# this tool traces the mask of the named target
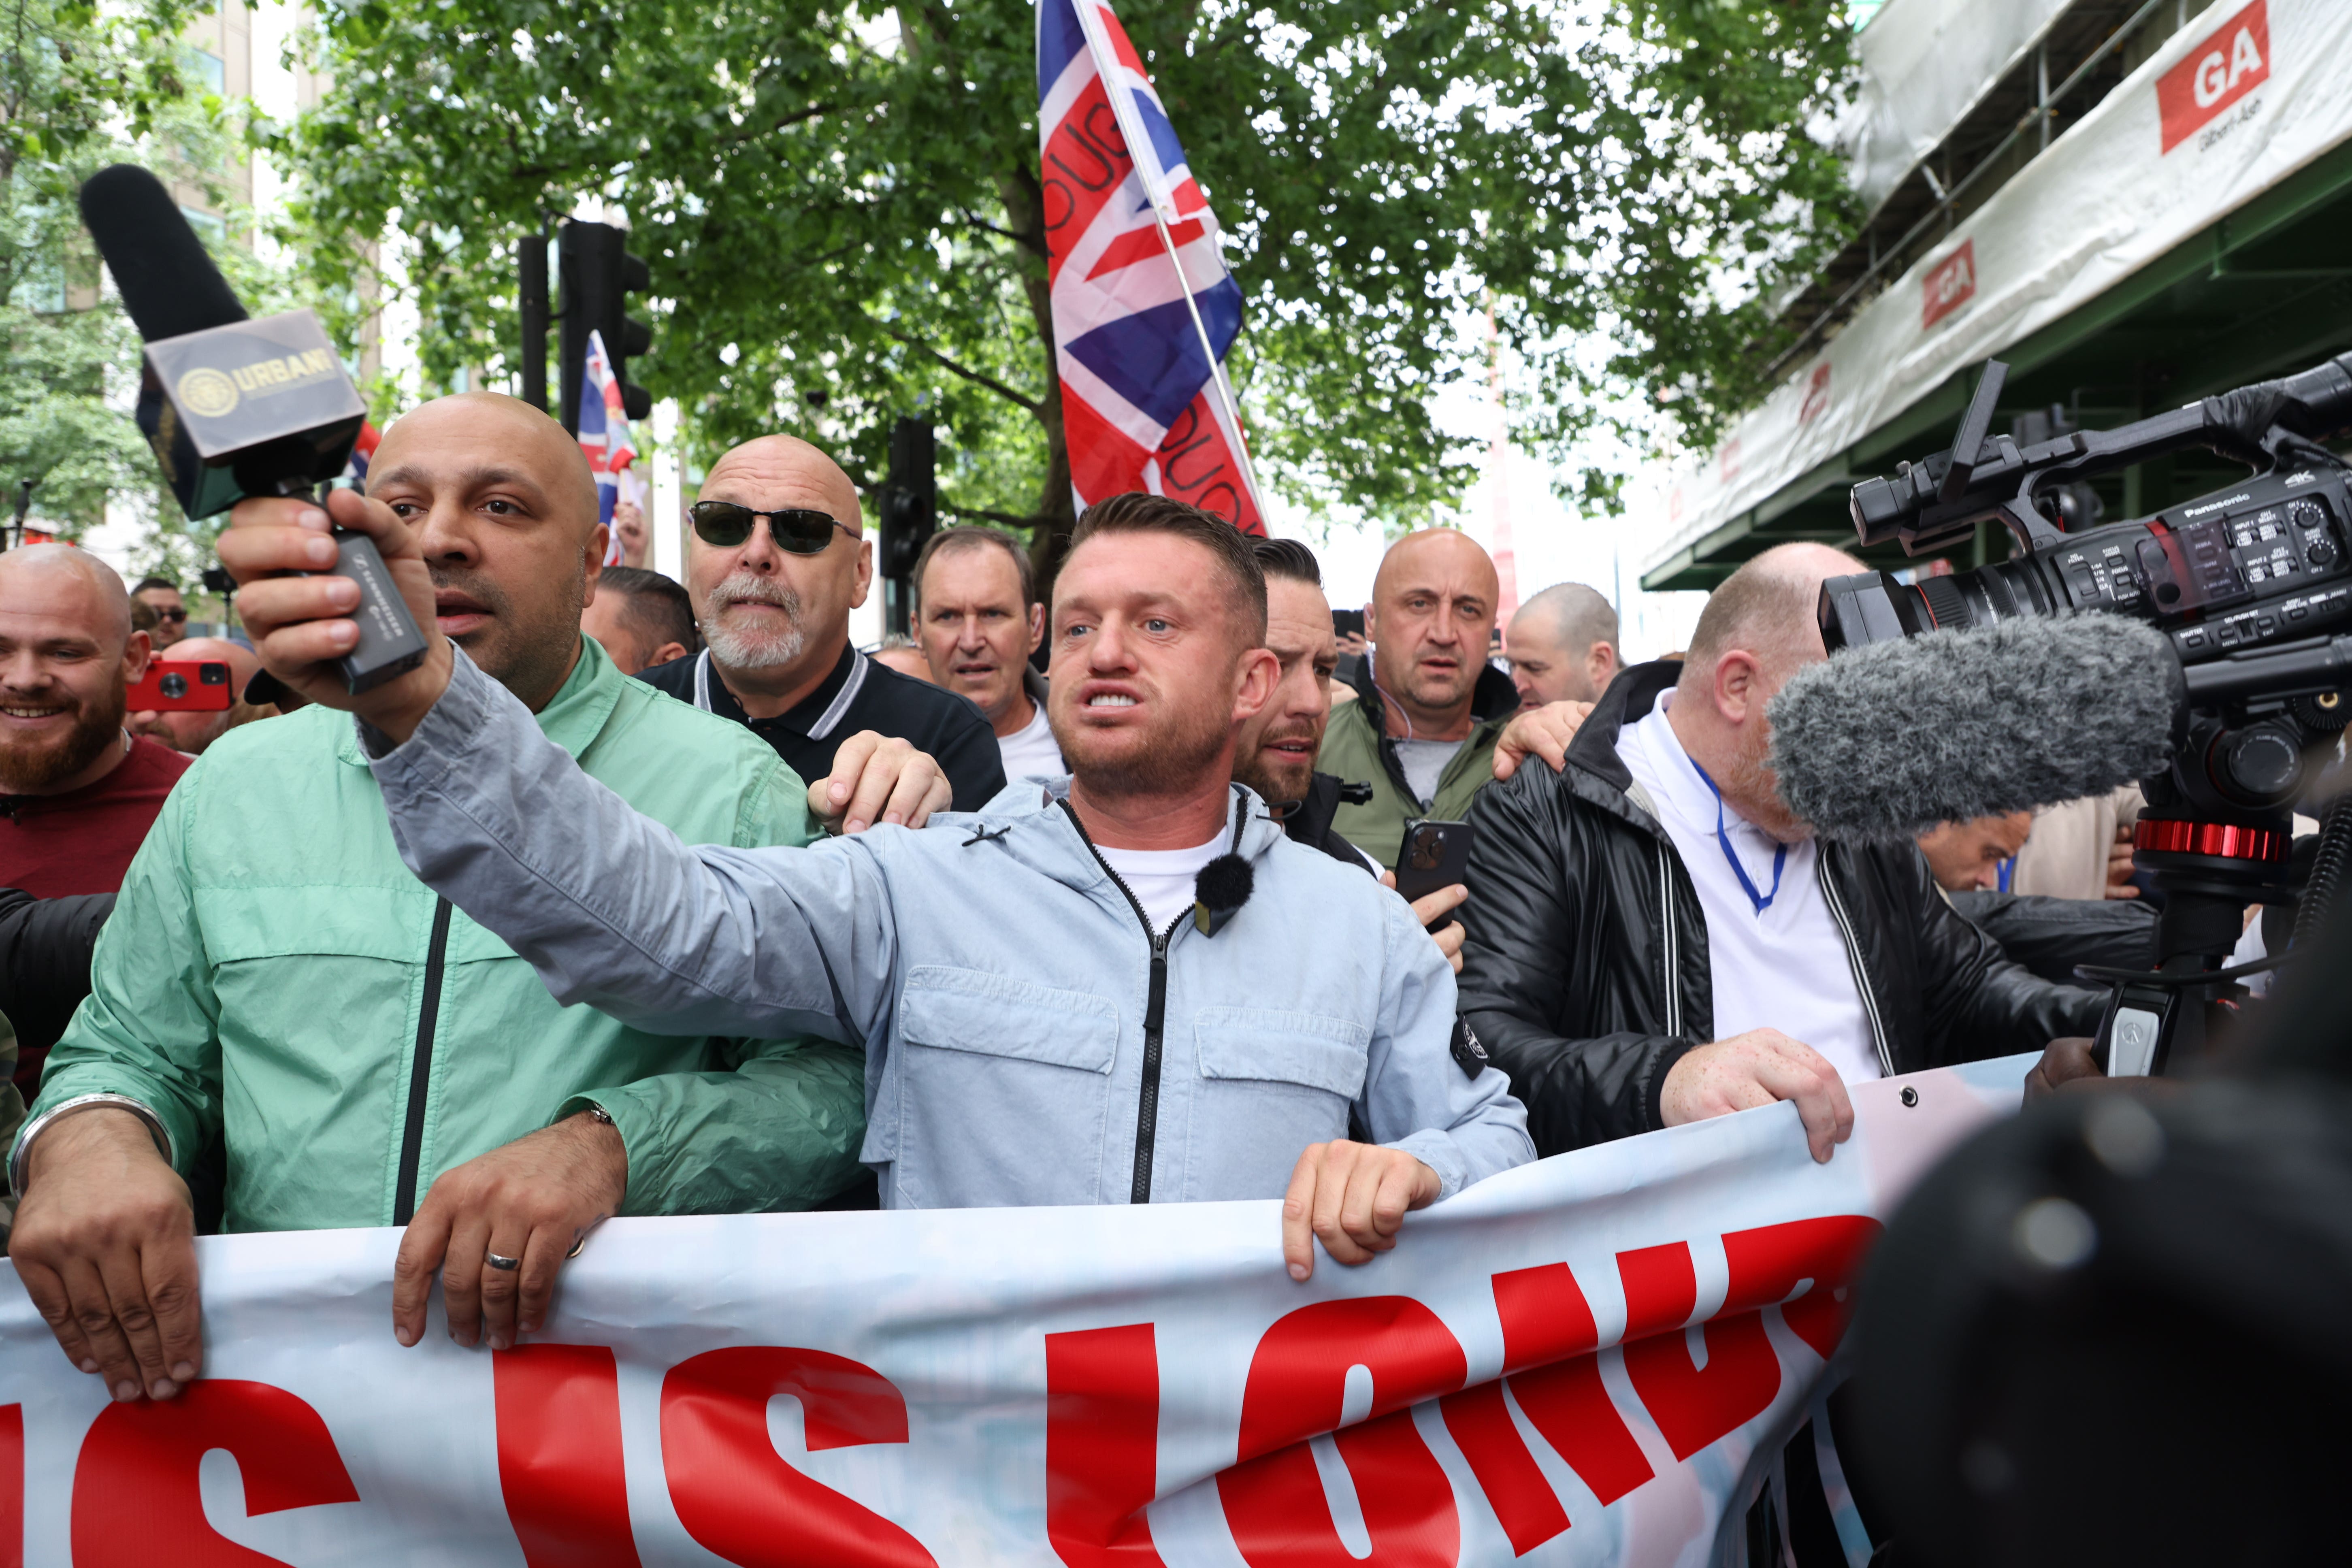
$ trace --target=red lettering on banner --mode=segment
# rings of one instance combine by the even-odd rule
[[[628,1509],[615,1357],[607,1346],[538,1343],[493,1353],[499,1472],[505,1505],[529,1568],[640,1568]]]
[[[1850,1317],[1847,1289],[1863,1254],[1884,1229],[1878,1220],[1860,1215],[1839,1215],[1781,1224],[1724,1236],[1729,1279],[1724,1315],[1780,1303],[1787,1326],[1825,1360],[1836,1350]],[[1786,1300],[1799,1283],[1810,1280],[1810,1289],[1793,1300]]]
[[[817,1350],[746,1346],[704,1352],[673,1367],[664,1379],[661,1402],[662,1463],[679,1522],[698,1543],[740,1568],[793,1568],[812,1563],[833,1568],[937,1568],[929,1552],[901,1527],[798,1471],[778,1454],[768,1434],[767,1407],[773,1396],[791,1394],[802,1405],[805,1443],[809,1451],[908,1441],[905,1399],[891,1383],[862,1363]]]
[[[0,1407],[0,1568],[24,1568],[25,1494],[23,1406],[19,1404]]]
[[[1972,237],[1948,258],[1935,267],[1923,278],[1922,331],[1928,330],[1972,299],[1978,288],[1973,249]]]
[[[1568,1515],[1509,1415],[1500,1380],[1444,1396],[1439,1403],[1446,1427],[1474,1474],[1510,1542],[1515,1554],[1520,1556],[1570,1528]]]
[[[1675,1243],[1618,1255],[1629,1317],[1622,1353],[1631,1381],[1676,1458],[1685,1459],[1764,1412],[1779,1391],[1783,1372],[1759,1314],[1718,1317],[1702,1329],[1707,1357],[1704,1369],[1696,1363],[1682,1329],[1696,1310],[1696,1282],[1688,1244]]]
[[[1255,1350],[1245,1386],[1236,1466],[1216,1478],[1223,1508],[1236,1545],[1252,1568],[1353,1568],[1357,1562],[1339,1537],[1307,1437],[1335,1429],[1341,1417],[1348,1371],[1362,1364],[1373,1379],[1371,1418],[1335,1434],[1334,1442],[1351,1479],[1370,1542],[1370,1562],[1382,1568],[1454,1568],[1460,1548],[1460,1526],[1451,1484],[1413,1424],[1411,1405],[1461,1388],[1467,1374],[1466,1357],[1452,1333],[1430,1309],[1409,1297],[1386,1296],[1318,1303],[1292,1311],[1268,1328]]]
[[[312,1406],[283,1389],[255,1382],[200,1378],[171,1401],[115,1404],[100,1413],[84,1436],[77,1462],[71,1499],[71,1558],[77,1568],[149,1568],[159,1563],[184,1568],[282,1568],[278,1561],[233,1542],[215,1531],[206,1520],[199,1486],[199,1466],[205,1452],[225,1448],[239,1464],[247,1516],[360,1500],[331,1434]]]
[[[1505,1344],[1505,1368],[1511,1394],[1528,1421],[1606,1507],[1653,1477],[1652,1468],[1601,1384],[1594,1351],[1599,1333],[1590,1306],[1565,1263],[1496,1274],[1492,1282]],[[1570,1527],[1565,1512],[1511,1421],[1498,1383],[1450,1396],[1440,1404],[1449,1428],[1519,1555]]]
[[[1529,1421],[1605,1506],[1653,1478],[1653,1469],[1602,1384],[1594,1352],[1599,1334],[1590,1306],[1565,1263],[1496,1275],[1493,1284],[1505,1342],[1505,1363],[1512,1394]]]
[[[2167,153],[2218,117],[2269,78],[2271,50],[2265,0],[2252,0],[2156,82],[2161,125],[2161,153]]]
[[[1161,1568],[1144,1510],[1155,1495],[1160,1390],[1154,1325],[1140,1324],[1045,1335],[1047,1377],[1046,1479],[1048,1538],[1066,1568]]]

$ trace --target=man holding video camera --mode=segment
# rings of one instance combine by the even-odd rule
[[[564,1254],[608,1215],[800,1209],[854,1182],[863,1110],[856,1054],[791,1032],[652,1034],[587,1008],[560,1007],[514,952],[417,883],[401,861],[348,720],[319,707],[231,731],[190,769],[139,853],[94,956],[93,993],[59,1044],[9,1169],[21,1202],[11,1251],[21,1278],[68,1357],[122,1399],[171,1396],[200,1364],[194,1235],[200,1208],[217,1208],[231,1231],[406,1225],[394,1294],[396,1326],[413,1343],[438,1269],[453,1335],[503,1347],[539,1322]],[[743,847],[803,842],[811,833],[803,782],[754,737],[632,681],[579,628],[605,546],[592,478],[577,443],[538,409],[494,394],[468,394],[425,405],[390,426],[368,474],[371,515],[402,519],[418,623],[457,644],[548,751],[688,840]],[[946,790],[929,760],[865,736],[844,742],[844,760],[877,763],[864,810],[904,788],[912,812]],[[523,1265],[527,1235],[556,1237]],[[322,517],[305,500],[256,503]],[[247,583],[258,604],[285,584]]]
[[[1791,543],[1745,563],[1709,598],[1685,660],[1633,667],[1618,677],[1576,739],[1561,775],[1533,769],[1481,794],[1471,816],[1480,833],[1470,859],[1462,1011],[1529,1106],[1531,1131],[1545,1154],[1784,1100],[1795,1102],[1816,1160],[1852,1129],[1846,1082],[2035,1048],[2095,1026],[2105,995],[2038,979],[2013,964],[1946,903],[1916,845],[1820,844],[1780,800],[1769,759],[1768,701],[1796,669],[1825,657],[1814,611],[1822,580],[1861,569],[1852,558],[1822,545]]]

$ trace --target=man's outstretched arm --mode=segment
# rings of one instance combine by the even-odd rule
[[[331,563],[324,515],[304,501],[242,502],[219,550],[243,584],[238,604],[271,671],[319,701],[361,717],[398,847],[409,868],[530,963],[560,1002],[583,1002],[657,1032],[778,1037],[808,1033],[858,1045],[884,1004],[894,952],[885,891],[874,858],[856,838],[803,849],[692,848],[582,771],[517,699],[435,633],[420,668],[360,694],[346,690],[332,661],[352,646],[356,586],[344,578],[268,576]],[[411,531],[381,505],[337,491],[335,522],[373,534],[420,626],[434,626],[431,584]]]

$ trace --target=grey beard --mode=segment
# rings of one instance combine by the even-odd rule
[[[769,586],[762,582],[757,591],[740,592],[732,577],[717,587],[699,628],[715,661],[727,668],[743,669],[770,668],[792,664],[801,657],[806,642],[799,597],[791,588]],[[725,609],[736,603],[766,603],[782,610],[790,624],[783,632],[765,635],[741,631],[727,626],[720,620]]]

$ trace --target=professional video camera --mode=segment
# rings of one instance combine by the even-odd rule
[[[2116,986],[2099,1033],[2100,1061],[2116,1076],[2147,1074],[2202,1050],[2208,1005],[2236,999],[2238,978],[2273,961],[2228,969],[2246,904],[2302,902],[2295,932],[2307,936],[2336,893],[2352,847],[2352,813],[2329,803],[2307,888],[2298,890],[2291,868],[2293,806],[2315,799],[2352,710],[2352,499],[2346,463],[2318,443],[2352,427],[2352,353],[2291,377],[2258,384],[2111,431],[2076,431],[2025,447],[1988,433],[2007,366],[1990,361],[1951,448],[1853,487],[1851,511],[1863,545],[1898,541],[1916,556],[1971,538],[1979,521],[1997,517],[2016,539],[2014,559],[1907,584],[1880,572],[1825,583],[1819,613],[1830,651],[1942,630],[2091,610],[2137,617],[2165,632],[2180,664],[2185,695],[2166,773],[2141,781],[2148,805],[2135,831],[2136,858],[2165,894],[2154,973],[2089,972]],[[2079,513],[2080,481],[2192,446],[2248,464],[2250,479],[2139,520],[2068,532],[2060,523]]]

